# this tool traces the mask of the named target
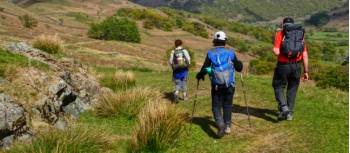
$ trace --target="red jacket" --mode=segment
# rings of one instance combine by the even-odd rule
[[[302,60],[303,58],[303,54],[302,54],[296,58],[294,59],[289,59],[281,54],[281,50],[280,53],[278,56],[278,62],[286,63],[287,62],[298,62]],[[274,48],[280,49],[283,41],[283,32],[281,31],[277,31],[279,32],[276,32],[274,44]],[[307,48],[305,42],[304,45],[304,52],[307,52]]]

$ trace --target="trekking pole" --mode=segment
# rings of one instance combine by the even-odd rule
[[[193,121],[194,114],[195,110],[195,105],[196,107],[198,93],[199,87],[199,80],[197,80],[196,90],[193,104],[192,108],[192,112],[190,121],[189,134],[191,131],[191,129]]]
[[[248,106],[247,102],[246,91],[244,84],[243,77],[243,73],[241,73],[240,76],[241,83],[244,96],[245,103],[246,107],[246,111],[248,116],[249,127],[251,128],[251,126],[250,115]]]

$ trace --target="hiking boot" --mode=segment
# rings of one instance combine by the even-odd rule
[[[278,119],[281,120],[285,120],[288,114],[289,114],[289,110],[287,106],[283,106],[281,109],[281,111],[278,116]]]
[[[228,134],[232,133],[231,132],[231,128],[227,126],[225,129],[225,133]]]
[[[292,121],[293,120],[293,116],[290,112],[286,117],[287,122],[288,121]]]
[[[179,102],[179,98],[178,95],[174,94],[174,98],[173,96],[174,100],[173,98],[174,103],[178,103]]]
[[[222,138],[224,136],[225,132],[225,128],[221,127],[223,128],[219,128],[219,130],[217,134],[218,138]]]

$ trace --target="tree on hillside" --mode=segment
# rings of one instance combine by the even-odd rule
[[[312,25],[320,27],[328,23],[330,19],[330,17],[327,12],[323,11],[324,12],[320,12],[313,15],[307,20],[306,19],[306,23]]]
[[[141,38],[135,21],[132,21],[126,18],[116,17],[117,16],[112,16],[105,19],[105,20],[100,23],[94,24],[92,24],[88,32],[89,37],[97,39],[106,40],[114,40],[130,42],[135,42],[139,43],[141,40]]]

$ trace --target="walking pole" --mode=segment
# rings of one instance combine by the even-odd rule
[[[247,105],[246,90],[244,84],[243,77],[243,73],[241,73],[240,76],[241,84],[244,96],[245,103],[246,107],[246,111],[248,116],[249,127],[251,128],[250,113],[249,112],[248,103]]]
[[[197,80],[196,90],[193,104],[192,108],[192,112],[190,122],[189,132],[190,134],[193,120],[194,113],[195,111],[195,107],[197,102],[197,98],[199,87],[199,80]]]

